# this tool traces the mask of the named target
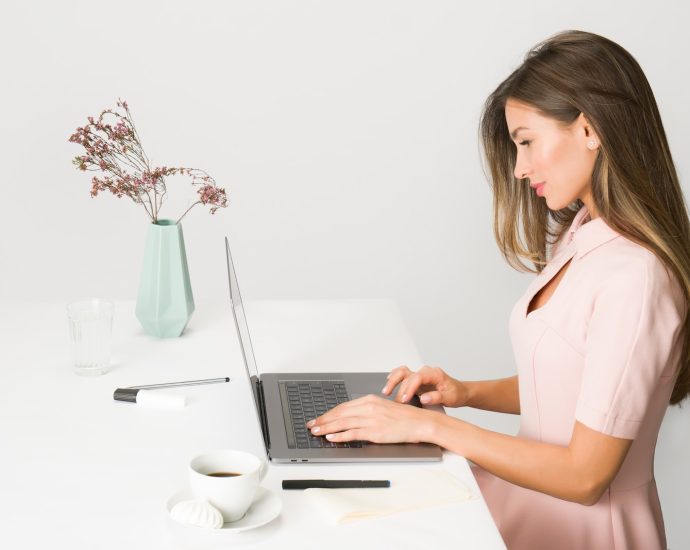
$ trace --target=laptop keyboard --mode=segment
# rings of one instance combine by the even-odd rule
[[[320,436],[312,436],[310,430],[306,428],[306,422],[325,413],[339,404],[349,400],[344,381],[337,380],[321,381],[308,381],[292,381],[282,383],[287,399],[292,427],[292,434],[288,433],[288,447],[301,449],[318,448],[362,448],[362,441],[353,441],[345,443],[334,443]]]

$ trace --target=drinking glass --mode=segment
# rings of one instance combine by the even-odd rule
[[[112,325],[114,306],[113,302],[95,299],[70,303],[67,307],[75,370],[78,375],[100,375],[108,372],[110,365],[110,358]]]

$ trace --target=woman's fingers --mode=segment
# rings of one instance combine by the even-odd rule
[[[373,412],[371,407],[362,407],[358,409],[350,409],[345,411],[346,415],[329,422],[320,422],[311,428],[311,435],[316,436],[322,436],[333,442],[343,442],[357,440],[364,440],[384,443],[385,426],[390,426],[390,419],[386,419],[386,415],[381,416],[383,411]]]
[[[381,407],[385,407],[391,403],[380,397],[370,394],[338,405],[324,414],[307,422],[307,427],[311,429],[317,426],[321,428],[323,433],[323,426],[332,424],[340,420],[374,418]],[[344,429],[351,427],[340,424],[338,427]]]
[[[357,440],[364,440],[379,443],[420,442],[425,436],[428,411],[415,407],[405,406],[383,398],[372,395],[364,397],[339,405],[322,416],[307,424],[314,436],[325,436],[331,441],[337,442]]]
[[[343,432],[357,428],[363,427],[366,423],[366,418],[354,416],[352,417],[341,418],[330,422],[324,422],[311,428],[311,433],[314,435],[327,435],[327,434]]]
[[[342,403],[320,416],[311,420],[307,421],[306,425],[308,428],[312,428],[317,424],[320,426],[333,421],[345,414],[350,415],[353,413],[349,410],[357,406],[365,400],[366,400],[368,396],[364,396],[359,398]]]
[[[428,391],[430,392],[423,393],[420,397],[420,401],[424,404],[440,404],[442,401],[442,395],[440,391]]]
[[[390,395],[391,391],[403,380],[413,372],[406,366],[400,366],[390,372],[388,376],[388,379],[381,392],[385,395]]]
[[[384,406],[387,402],[381,398],[371,395],[341,404],[319,417],[307,423],[307,427],[311,430],[312,435],[321,436],[329,434],[349,431],[368,427],[372,423],[372,419],[380,420],[380,414],[376,414],[377,407]],[[380,403],[376,400],[384,402]]]
[[[390,395],[394,388],[399,385],[395,400],[399,402],[408,402],[422,385],[428,385],[435,386],[443,380],[444,374],[442,370],[438,368],[426,366],[422,367],[417,373],[413,372],[406,366],[402,366],[395,369],[388,375],[388,379],[382,391],[383,395]]]
[[[419,373],[412,373],[402,381],[397,391],[396,395],[395,400],[402,403],[408,400],[419,384]]]
[[[335,442],[345,442],[361,440],[363,439],[362,432],[358,429],[351,429],[342,432],[334,433],[330,433],[325,436],[328,441]]]
[[[424,366],[418,372],[413,373],[404,380],[400,387],[396,396],[396,400],[402,403],[408,402],[422,385],[428,385],[435,386],[442,381],[442,373],[441,369]]]

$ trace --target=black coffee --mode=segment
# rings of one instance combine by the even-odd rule
[[[211,473],[205,474],[212,477],[234,477],[242,475],[240,474],[242,473],[228,472],[215,472]]]

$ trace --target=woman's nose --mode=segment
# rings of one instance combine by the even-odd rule
[[[518,153],[516,160],[514,171],[514,174],[517,179],[522,179],[528,176],[530,172],[530,168],[524,161],[521,155]]]

